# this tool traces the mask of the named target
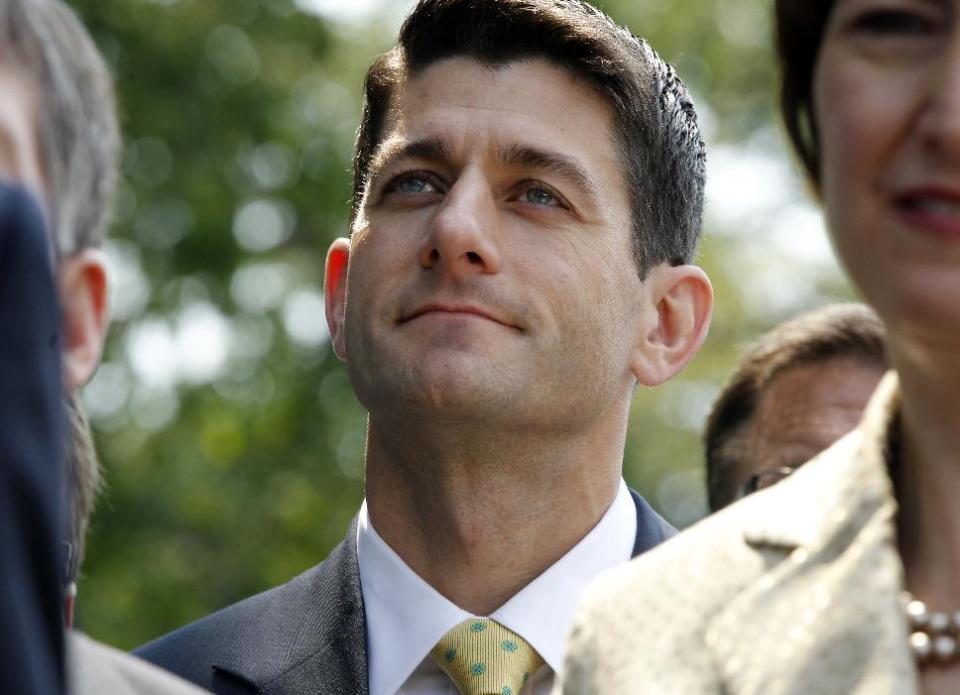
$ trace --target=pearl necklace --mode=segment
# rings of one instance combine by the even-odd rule
[[[944,663],[951,661],[960,656],[960,610],[950,612],[946,611],[930,611],[922,601],[916,599],[908,592],[903,592],[901,599],[911,633],[909,639],[910,648],[917,662],[922,664],[933,661]]]

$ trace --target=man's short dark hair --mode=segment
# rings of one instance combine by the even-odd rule
[[[609,102],[615,115],[617,145],[624,169],[631,206],[635,253],[641,276],[659,263],[684,264],[693,260],[701,228],[705,173],[705,151],[691,97],[674,70],[646,43],[591,6],[579,0],[420,0],[401,28],[398,45],[375,61],[366,75],[364,108],[354,158],[353,220],[361,209],[370,165],[382,140],[395,86],[446,58],[467,57],[494,68],[522,59],[545,58],[594,88]]]
[[[704,434],[707,474],[708,505],[711,511],[716,511],[734,501],[739,482],[736,478],[737,463],[728,445],[751,419],[761,398],[773,381],[789,369],[841,358],[861,359],[864,363],[886,368],[887,364],[884,348],[884,326],[872,309],[860,303],[847,303],[828,306],[802,314],[770,330],[748,346],[738,367],[713,405]]]
[[[776,35],[776,45],[781,75],[780,107],[786,130],[793,146],[812,183],[819,187],[820,165],[819,141],[813,110],[813,81],[816,64],[828,20],[836,0],[776,0],[775,11]]]

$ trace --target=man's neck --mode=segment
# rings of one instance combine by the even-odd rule
[[[591,431],[568,436],[522,436],[517,433],[464,431],[448,425],[442,428],[414,428],[371,421],[368,434],[366,496],[371,520],[381,537],[418,575],[456,605],[476,615],[489,615],[566,553],[592,529],[614,501],[621,474],[626,418],[626,412],[610,427],[598,426]]]

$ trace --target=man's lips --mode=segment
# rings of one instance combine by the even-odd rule
[[[426,315],[449,315],[474,316],[494,322],[510,328],[518,329],[517,326],[483,308],[472,305],[462,304],[429,303],[419,307],[402,317],[399,323],[405,323]]]
[[[895,195],[895,203],[901,219],[911,228],[923,233],[939,237],[960,240],[960,187],[936,185],[927,185],[903,189]]]

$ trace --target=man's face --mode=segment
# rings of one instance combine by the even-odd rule
[[[754,415],[745,431],[730,442],[731,452],[738,463],[737,479],[741,486],[752,476],[781,468],[797,468],[827,448],[856,426],[873,392],[884,374],[883,367],[854,357],[831,358],[824,362],[791,368],[776,377],[761,397]],[[768,479],[774,481],[780,478],[773,476]]]
[[[343,337],[335,339],[339,354],[345,358],[357,395],[372,413],[427,413],[440,418],[483,420],[514,426],[573,427],[594,419],[632,391],[631,355],[642,327],[657,319],[642,301],[644,289],[633,257],[628,199],[612,130],[613,114],[602,97],[560,69],[542,60],[514,62],[495,70],[463,57],[438,62],[398,88],[350,244]]]
[[[36,128],[36,101],[34,92],[19,78],[17,69],[4,61],[0,52],[0,180],[23,186],[41,201],[45,201],[45,185],[43,181],[38,135]]]

